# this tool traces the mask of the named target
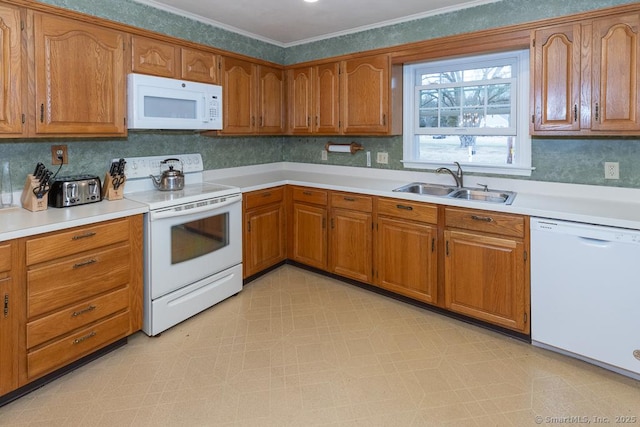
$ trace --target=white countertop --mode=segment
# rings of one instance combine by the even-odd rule
[[[58,208],[50,207],[44,211],[32,212],[17,206],[13,207],[0,209],[0,241],[2,241],[79,226],[144,213],[148,211],[147,205],[124,199],[122,200],[104,200],[100,202],[64,208]]]
[[[620,227],[640,230],[640,189],[550,183],[525,180],[479,177],[469,175],[465,177],[465,186],[476,187],[480,183],[489,185],[490,189],[516,191],[517,195],[512,205],[507,205],[394,192],[393,189],[411,182],[425,182],[452,185],[452,178],[448,175],[425,172],[401,171],[325,165],[282,162],[269,164],[205,171],[205,181],[239,187],[245,192],[286,184],[299,185],[433,203],[589,223]],[[147,205],[125,199],[116,201],[108,201],[66,208],[49,208],[45,211],[33,212],[17,207],[0,209],[0,241],[23,237],[148,212]]]
[[[253,191],[278,185],[290,184],[390,197],[463,207],[513,213],[635,229],[640,229],[640,189],[553,183],[526,180],[465,176],[465,187],[478,187],[478,183],[489,185],[489,189],[516,191],[517,195],[512,205],[506,205],[477,201],[462,200],[431,196],[393,192],[393,189],[412,182],[425,182],[452,185],[452,178],[447,174],[438,174],[426,172],[401,171],[325,165],[281,162],[271,164],[205,171],[205,180],[221,184],[240,187],[243,192]]]

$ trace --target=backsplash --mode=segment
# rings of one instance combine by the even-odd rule
[[[10,160],[13,191],[21,189],[26,176],[38,160],[50,166],[50,145],[55,144],[68,144],[70,163],[63,168],[61,174],[90,173],[102,176],[111,158],[196,152],[202,153],[206,169],[213,169],[284,161],[366,167],[366,151],[371,151],[373,168],[402,169],[402,137],[205,137],[189,132],[145,132],[139,131],[120,139],[34,139],[0,140],[0,160]],[[42,0],[42,2],[90,14],[274,62],[288,64],[463,32],[540,19],[633,2],[622,0],[550,0],[542,2],[531,2],[527,0],[508,0],[483,5],[468,9],[293,47],[283,48],[161,11],[130,0]],[[532,144],[533,171],[531,180],[640,188],[640,138],[582,139],[534,138]],[[328,153],[328,161],[321,161],[321,151],[328,140],[343,143],[354,141],[364,144],[365,150],[352,155]],[[604,161],[620,162],[620,180],[604,181]],[[389,153],[389,165],[377,165],[374,154],[382,151]]]
[[[570,139],[532,138],[532,165],[535,169],[530,177],[519,178],[539,181],[640,188],[640,143],[640,138],[580,139]],[[403,155],[402,136],[389,137],[286,137],[283,147],[283,160],[293,162],[366,167],[366,151],[371,152],[372,168],[403,170],[401,161]],[[339,143],[359,142],[365,149],[352,154],[328,153],[327,161],[321,160],[321,152],[328,141]],[[619,162],[620,172],[620,180],[604,180],[604,163],[607,161]],[[376,164],[376,152],[387,152],[389,156],[389,164]]]
[[[0,160],[9,160],[11,169],[13,192],[21,189],[27,174],[33,172],[36,163],[40,161],[53,171],[57,171],[57,166],[51,166],[51,144],[67,144],[69,164],[63,166],[59,175],[83,174],[85,173],[98,175],[102,178],[113,158],[194,153],[202,153],[205,169],[216,169],[266,163],[279,162],[282,158],[282,137],[204,137],[194,133],[181,131],[167,132],[131,132],[127,138],[117,139],[89,139],[5,140],[0,142]]]

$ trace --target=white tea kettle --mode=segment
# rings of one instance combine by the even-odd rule
[[[158,180],[154,175],[150,175],[155,187],[162,191],[182,190],[184,187],[184,183],[183,164],[181,160],[177,158],[169,158],[160,162],[161,168],[162,170],[162,165],[168,165],[168,169],[162,171],[161,176]],[[174,169],[174,163],[180,163],[180,169]]]

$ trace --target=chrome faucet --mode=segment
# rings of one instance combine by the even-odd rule
[[[453,162],[455,163],[453,164],[457,166],[457,172],[455,173],[450,169],[445,167],[441,167],[436,170],[436,173],[449,173],[454,179],[458,188],[462,188],[463,186],[463,172],[459,162]]]

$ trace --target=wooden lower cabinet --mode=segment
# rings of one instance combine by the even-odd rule
[[[372,197],[345,193],[331,193],[331,211],[329,239],[330,243],[329,252],[329,272],[367,283],[372,282],[372,206]]]
[[[20,303],[15,307],[18,321],[14,326],[13,338],[16,346],[12,361],[17,368],[17,380],[8,387],[3,382],[0,395],[27,384],[140,330],[142,325],[142,215],[128,217],[24,238],[17,240],[18,251],[14,261],[15,268],[23,277],[23,293],[19,295]],[[6,362],[3,358],[1,367],[4,372]]]
[[[379,198],[378,203],[378,212],[376,236],[376,275],[375,284],[380,287],[417,300],[433,304],[437,303],[437,266],[438,262],[437,241],[437,206],[395,199]]]
[[[328,242],[327,229],[327,191],[302,187],[292,187],[291,192],[292,207],[291,212],[291,248],[290,259],[309,266],[325,270],[327,269],[327,246]]]
[[[18,388],[18,351],[20,336],[19,327],[22,316],[20,312],[21,290],[18,285],[19,281],[13,268],[13,261],[16,257],[17,241],[0,242],[0,299],[3,309],[0,315],[0,396]]]
[[[447,208],[445,216],[448,228],[444,231],[445,243],[445,307],[452,311],[520,332],[529,333],[530,329],[529,314],[529,284],[527,224],[525,218],[520,216],[451,208]]]
[[[245,278],[286,259],[340,276],[376,286],[397,294],[523,334],[530,334],[530,269],[528,261],[529,239],[528,216],[436,205],[429,203],[297,186],[288,186],[245,194]],[[287,238],[282,240],[283,216],[287,216]]]
[[[273,189],[261,190],[244,194],[244,206],[243,253],[244,257],[243,264],[243,274],[245,278],[264,270],[286,259],[286,245],[284,201],[284,186]]]

